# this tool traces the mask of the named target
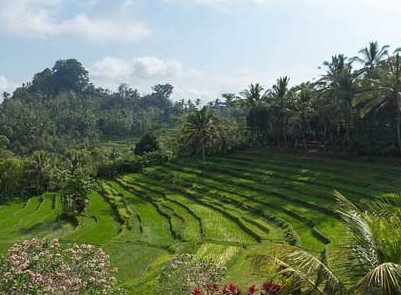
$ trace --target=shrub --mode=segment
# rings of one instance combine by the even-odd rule
[[[116,288],[116,270],[110,266],[109,258],[102,249],[88,244],[79,245],[75,244],[70,247],[62,247],[57,239],[50,240],[34,238],[15,245],[10,248],[7,253],[0,261],[0,294],[7,294],[11,295],[22,294],[61,294],[124,294],[123,290]]]
[[[200,259],[193,255],[189,254],[184,254],[173,257],[169,264],[164,268],[162,273],[159,278],[159,282],[160,290],[158,294],[168,295],[185,294],[191,294],[191,292],[197,289],[202,289],[209,288],[213,285],[218,284],[224,277],[226,273],[226,268],[218,265],[214,263],[210,260]]]
[[[149,152],[153,152],[159,150],[159,145],[158,141],[156,137],[153,133],[149,132],[150,133],[147,133],[143,136],[135,147],[134,152],[136,155],[142,155]]]
[[[246,293],[242,293],[240,289],[237,285],[232,283],[224,286],[220,287],[216,284],[210,284],[206,285],[203,289],[198,287],[195,288],[188,294],[193,295],[252,295],[279,295],[282,289],[282,286],[273,282],[271,279],[263,283],[259,291],[255,284],[252,285],[248,288]]]

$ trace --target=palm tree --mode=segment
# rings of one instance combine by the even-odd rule
[[[49,154],[43,151],[39,150],[34,152],[29,159],[31,165],[29,171],[30,176],[34,179],[37,194],[39,195],[48,189],[49,183],[52,177],[52,167],[53,169],[52,163],[53,159],[51,158]]]
[[[238,104],[242,106],[245,110],[246,114],[247,125],[250,130],[252,136],[254,140],[256,139],[260,142],[262,135],[266,135],[267,125],[267,119],[268,119],[266,106],[266,102],[267,94],[262,86],[258,83],[255,84],[252,84],[245,90],[240,93]]]
[[[288,148],[287,137],[287,130],[288,120],[292,112],[291,108],[292,106],[292,102],[289,96],[289,82],[290,78],[286,76],[278,78],[276,83],[269,92],[268,97],[268,107],[272,114],[273,113],[276,119],[276,127],[284,140],[285,147]]]
[[[208,145],[212,145],[214,141],[218,139],[217,119],[216,115],[206,107],[204,107],[200,110],[196,110],[188,114],[185,118],[184,125],[182,131],[186,145],[195,147],[195,152],[201,151],[202,155],[203,162],[206,163],[205,151]]]
[[[313,118],[316,114],[316,97],[317,99],[316,91],[313,84],[309,83],[303,83],[289,90],[293,93],[289,94],[294,98],[294,107],[289,119],[289,126],[293,128],[298,135],[303,139],[311,136],[313,132],[313,128],[311,126],[311,122]]]
[[[336,122],[338,132],[340,132],[340,126],[345,125],[347,140],[350,145],[351,139],[350,132],[353,115],[352,105],[351,103],[355,93],[355,83],[357,74],[352,72],[352,61],[348,61],[348,58],[341,54],[334,56],[330,62],[326,61],[322,64],[327,68],[326,74],[322,76],[317,83],[320,89],[322,95],[327,101],[325,108],[329,109],[326,113],[333,117]]]
[[[366,74],[369,78],[373,78],[376,76],[375,69],[379,66],[382,61],[388,57],[388,51],[389,45],[385,45],[380,48],[377,41],[373,42],[370,42],[368,46],[364,48],[359,51],[360,57],[356,56],[351,59],[363,65],[361,72]]]
[[[396,129],[399,152],[401,155],[401,132],[400,128],[401,120],[401,58],[397,50],[394,55],[388,58],[383,64],[379,79],[370,79],[370,87],[364,92],[354,97],[353,102],[356,105],[362,105],[360,112],[360,116],[363,118],[369,113],[379,110],[387,106],[391,106],[396,111]]]
[[[254,84],[250,84],[249,87],[240,93],[240,98],[242,102],[242,104],[246,106],[249,109],[254,109],[260,107],[263,103],[263,102],[266,97],[266,92],[264,92],[264,87],[262,86],[258,83]]]
[[[281,77],[278,79],[276,84],[272,86],[272,91],[271,89],[270,93],[274,98],[279,99],[282,101],[285,99],[288,91],[288,86],[290,79],[289,77],[285,76],[286,77]]]
[[[303,290],[305,294],[350,295],[401,295],[401,230],[399,226],[401,219],[400,209],[393,209],[395,205],[380,201],[376,207],[385,210],[377,210],[373,213],[363,212],[339,193],[335,192],[338,205],[338,213],[348,230],[348,236],[340,257],[342,263],[338,269],[332,267],[325,261],[317,258],[308,252],[301,250],[293,251],[282,260],[277,260],[278,264],[283,268],[282,272],[290,276],[291,282],[285,289],[283,294],[290,294],[295,290]]]

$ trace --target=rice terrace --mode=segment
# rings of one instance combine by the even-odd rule
[[[62,210],[61,197],[57,192],[31,198],[24,202],[15,202],[0,206],[0,238],[3,251],[13,243],[35,236],[58,237],[65,242],[84,242],[100,245],[110,254],[113,265],[118,267],[120,280],[137,294],[155,294],[156,278],[165,262],[175,253],[190,252],[224,263],[228,266],[228,280],[244,283],[250,280],[261,281],[264,277],[252,272],[252,255],[268,252],[271,244],[284,243],[299,246],[318,254],[328,244],[334,251],[345,232],[333,208],[334,200],[332,196],[333,188],[341,192],[357,204],[363,204],[381,196],[389,195],[400,187],[399,177],[401,169],[398,163],[384,162],[361,162],[293,153],[286,153],[260,148],[235,153],[226,156],[209,158],[206,164],[183,158],[164,165],[147,168],[142,172],[122,175],[112,180],[101,181],[101,187],[91,193],[91,201],[86,215],[80,217],[77,227],[57,219]]]
[[[0,262],[0,295],[401,295],[401,87],[400,0],[286,0],[79,0],[0,0]]]

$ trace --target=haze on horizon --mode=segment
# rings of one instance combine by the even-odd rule
[[[31,80],[33,75],[47,67],[52,67],[57,59],[76,58],[89,70],[91,78],[95,85],[115,89],[123,82],[143,92],[149,92],[151,86],[158,83],[171,83],[175,88],[174,98],[200,98],[205,101],[214,99],[227,92],[237,93],[253,82],[259,82],[267,87],[271,86],[279,76],[289,76],[293,85],[317,77],[322,73],[318,68],[324,60],[329,60],[332,55],[342,53],[349,57],[354,55],[370,41],[378,41],[380,45],[389,44],[392,50],[401,46],[401,41],[397,32],[401,10],[401,2],[395,0],[188,0],[14,0],[0,0],[0,34],[2,42],[0,48],[0,91],[11,91],[20,84]]]

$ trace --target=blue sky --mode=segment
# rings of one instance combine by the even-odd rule
[[[289,75],[293,84],[317,77],[322,73],[318,68],[324,60],[329,60],[332,55],[340,53],[352,56],[370,41],[377,40],[381,45],[389,44],[394,49],[401,46],[400,22],[401,16],[401,1],[397,0],[11,0],[0,0],[0,91],[9,91],[23,82],[30,81],[33,74],[53,65],[57,59],[76,58],[89,70],[92,81],[97,85],[114,89],[123,82],[146,93],[153,84],[169,82],[175,86],[174,98],[200,98],[205,101],[219,97],[220,93],[241,91],[250,83],[259,82],[269,88],[279,76]]]

